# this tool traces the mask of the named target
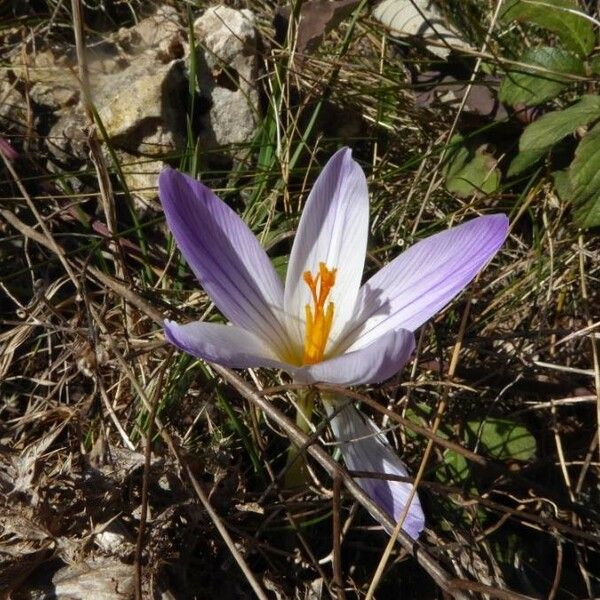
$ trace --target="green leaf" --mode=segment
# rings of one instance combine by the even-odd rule
[[[532,64],[532,68],[515,68],[507,72],[502,81],[499,92],[500,100],[512,106],[523,104],[529,106],[538,104],[556,96],[572,81],[561,75],[584,75],[585,71],[583,61],[567,50],[543,46],[527,50],[519,62]]]
[[[286,254],[281,256],[276,256],[271,259],[271,261],[275,270],[284,281],[287,273],[288,264],[289,258]]]
[[[459,483],[467,479],[470,475],[470,469],[467,461],[462,454],[450,449],[445,449],[443,453],[443,464],[437,469],[436,474],[437,479],[445,483]]]
[[[521,151],[514,157],[509,166],[507,173],[507,177],[514,177],[528,170],[540,161],[543,156],[547,153],[547,148],[543,148],[526,151]]]
[[[562,170],[553,171],[552,175],[554,182],[555,189],[559,198],[564,201],[571,200],[573,196],[572,191],[572,186],[567,168]]]
[[[517,460],[526,461],[535,457],[537,447],[535,438],[526,427],[512,420],[499,418],[489,418],[482,422],[476,420],[467,422],[467,434],[474,439],[479,438],[481,444],[491,456],[499,460]]]
[[[497,162],[492,155],[479,148],[473,155],[467,153],[466,158],[464,151],[458,152],[447,166],[446,175],[447,175],[446,186],[448,191],[462,197],[467,197],[474,194],[483,195],[493,193],[498,189],[500,181],[500,173],[496,166]]]
[[[588,63],[589,67],[592,74],[596,75],[600,75],[600,55],[598,55],[591,58],[588,61]]]
[[[471,157],[471,152],[465,145],[464,137],[460,134],[455,134],[451,139],[448,145],[448,150],[445,161],[445,174],[447,179],[451,179],[464,167]]]
[[[594,48],[596,40],[592,23],[587,18],[576,2],[569,0],[508,0],[501,15],[502,19],[506,21],[513,20],[528,22],[555,33],[563,43],[565,47],[583,57],[587,56]]]
[[[596,119],[600,118],[600,97],[593,95],[584,95],[579,101],[567,109],[551,112],[546,114],[526,127],[520,139],[519,146],[521,152],[550,147],[569,134],[574,132],[577,128],[588,124]]]
[[[575,211],[575,221],[581,228],[588,228],[600,226],[600,125],[597,125],[583,137],[576,151],[574,160],[569,168],[569,177],[572,187],[572,195]]]

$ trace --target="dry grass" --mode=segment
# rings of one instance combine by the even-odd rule
[[[355,500],[360,494],[334,462],[325,420],[311,439],[291,425],[293,387],[283,374],[260,370],[237,375],[173,351],[164,342],[160,324],[163,317],[221,319],[170,241],[158,204],[141,214],[112,162],[72,161],[72,171],[48,172],[44,114],[29,102],[24,122],[0,122],[21,158],[0,162],[0,461],[0,590],[14,598],[40,598],[51,593],[54,572],[71,581],[82,598],[136,595],[150,598],[168,590],[176,598],[363,598],[383,557],[387,538]],[[511,216],[511,234],[502,251],[462,296],[419,332],[417,353],[406,371],[383,385],[355,391],[354,398],[388,429],[411,473],[423,473],[417,482],[429,522],[420,544],[411,548],[407,541],[394,547],[376,591],[376,598],[421,598],[454,597],[520,598],[590,598],[598,595],[600,372],[597,344],[600,262],[598,236],[575,230],[565,206],[543,175],[492,196],[454,197],[444,189],[440,158],[458,114],[453,110],[416,108],[405,64],[425,61],[417,49],[403,63],[397,47],[363,11],[329,34],[319,50],[295,64],[289,45],[272,42],[272,5],[252,1],[264,38],[264,118],[255,141],[243,149],[235,170],[210,167],[211,157],[200,154],[201,176],[242,212],[282,271],[302,204],[321,165],[342,142],[352,146],[371,183],[371,233],[367,271],[373,271],[415,240],[480,214],[502,211]],[[8,4],[0,51],[6,74],[10,58],[36,45],[59,44],[74,49],[70,5],[49,0],[29,5]],[[535,439],[535,455],[524,461],[486,447],[480,440],[486,419],[502,418]],[[280,486],[289,436],[308,445],[314,480],[301,494],[291,495]],[[86,25],[103,35],[129,23],[148,3],[122,3],[84,12]],[[171,164],[191,166],[190,155],[171,157]],[[470,31],[481,47],[486,31]]]

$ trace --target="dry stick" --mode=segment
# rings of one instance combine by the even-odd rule
[[[28,206],[42,229],[43,235],[31,228],[30,229],[38,235],[30,236],[37,241],[44,240],[43,244],[54,252],[62,264],[73,283],[78,293],[80,292],[80,284],[74,272],[68,262],[62,248],[55,241],[45,221],[38,211],[24,186],[14,168],[0,148],[0,154],[6,167],[20,191]],[[9,210],[2,209],[0,213],[12,224],[12,219],[7,215],[12,215]],[[21,222],[17,217],[13,217],[18,221]]]
[[[408,514],[413,498],[415,497],[418,485],[423,476],[433,448],[433,440],[430,438],[428,442],[415,479],[414,484],[408,497],[383,554],[372,580],[368,591],[365,600],[372,600],[375,591],[383,574],[383,572],[388,561],[395,541]],[[458,363],[459,355],[467,323],[473,288],[471,287],[462,317],[457,341],[454,347],[452,358],[448,371],[448,379],[452,380]],[[437,433],[444,412],[446,407],[448,390],[444,387],[444,394],[439,404],[432,429],[433,434]]]
[[[414,222],[412,230],[412,236],[416,233],[425,205],[434,190],[434,187],[440,184],[440,180],[436,181],[435,176],[446,157],[450,142],[458,125],[459,119],[463,111],[474,84],[483,60],[480,56],[476,61],[475,65],[471,74],[462,99],[450,129],[436,165],[433,170],[431,179],[419,212]],[[495,25],[499,16],[502,0],[497,0],[496,6],[482,46],[481,53],[485,52],[488,46]]]
[[[101,378],[98,376],[97,382],[101,397],[107,411],[124,444],[129,450],[134,451],[136,446],[131,441],[127,433],[121,424],[109,398]]]
[[[594,370],[594,377],[597,400],[596,405],[597,431],[596,440],[600,454],[600,360],[595,333],[592,331],[589,335],[592,353],[592,359]],[[583,234],[580,232],[578,236],[578,244],[580,284],[583,302],[583,306],[587,321],[588,327],[593,324],[589,309],[589,297],[587,287],[585,268],[583,240]],[[589,575],[580,557],[579,549],[575,548],[575,551],[579,559],[577,563],[588,592],[591,593],[591,585]],[[582,483],[589,467],[586,455],[586,459],[580,473],[578,484]]]
[[[298,446],[307,445],[310,440],[292,421],[285,416],[266,399],[257,393],[247,382],[234,372],[227,368],[215,364],[211,367],[237,390],[242,396],[257,406],[268,415],[270,419],[280,427],[292,442]],[[380,522],[386,527],[392,529],[395,524],[385,512],[362,489],[342,466],[332,459],[330,455],[320,446],[313,444],[307,446],[307,451],[327,472],[334,480],[337,475],[341,478],[348,492]],[[443,590],[457,598],[466,600],[466,596],[451,583],[452,579],[440,564],[428,554],[425,548],[402,531],[399,531],[398,540],[405,550],[415,557],[421,566]]]
[[[164,375],[166,369],[162,368],[159,373],[148,421],[148,430],[146,436],[141,501],[141,512],[134,560],[135,570],[135,594],[136,600],[143,600],[142,591],[142,557],[146,524],[147,519],[149,478],[150,466],[151,466],[152,440],[153,436],[152,427],[156,418]],[[169,364],[174,348],[170,348],[164,361],[165,366]]]
[[[76,259],[76,263],[90,273],[101,283],[110,287],[117,294],[121,296],[147,315],[156,323],[162,327],[164,320],[161,312],[156,309],[147,302],[138,294],[122,282],[79,259]]]
[[[208,499],[185,460],[181,456],[173,440],[164,427],[159,417],[155,415],[154,421],[160,431],[161,436],[175,457],[179,465],[185,472],[198,498],[204,507],[223,540],[257,596],[261,600],[268,600],[259,583],[236,546],[219,516],[210,504]],[[151,413],[152,407],[144,390],[140,385],[126,360],[109,335],[107,341],[110,348],[146,409]],[[93,316],[103,332],[107,333],[107,329],[95,311],[90,307]],[[162,323],[160,316],[157,322]],[[157,315],[157,311],[152,312]]]
[[[556,569],[554,578],[552,586],[547,598],[547,600],[554,600],[558,592],[563,568],[563,548],[561,539],[558,536],[556,540],[557,544],[557,550]]]
[[[594,324],[589,311],[589,297],[587,289],[584,255],[583,240],[583,236],[580,232],[578,239],[579,269],[580,273],[580,284],[583,302],[587,320],[588,327]],[[597,399],[597,425],[598,439],[600,442],[600,360],[595,333],[592,331],[589,336],[590,338],[592,354],[592,359],[594,370],[594,377]],[[600,443],[598,447],[600,450]]]
[[[590,443],[584,459],[582,468],[579,474],[576,487],[576,493],[578,496],[581,492],[587,472],[592,462],[593,455],[596,450],[596,448],[599,444],[599,435],[594,434]],[[593,400],[596,400],[595,396]]]
[[[125,261],[121,245],[114,238],[117,231],[116,216],[114,202],[114,196],[106,163],[100,145],[94,123],[94,113],[89,81],[84,39],[83,38],[83,21],[80,0],[71,0],[74,33],[75,37],[79,79],[85,112],[90,125],[87,139],[91,157],[96,171],[102,205],[107,227],[111,236],[113,236],[112,247],[117,276],[122,277],[126,276]]]
[[[343,574],[341,564],[341,539],[342,535],[341,526],[341,504],[340,500],[341,494],[342,479],[337,475],[333,482],[333,497],[332,501],[333,521],[333,584],[339,600],[346,600],[344,585]]]

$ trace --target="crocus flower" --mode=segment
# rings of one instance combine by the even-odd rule
[[[346,386],[380,382],[400,371],[415,348],[413,331],[437,312],[468,284],[498,250],[507,235],[507,218],[500,214],[479,217],[418,242],[361,285],[368,235],[369,202],[365,175],[348,148],[342,148],[329,161],[317,179],[306,202],[291,253],[284,286],[262,246],[239,216],[203,184],[170,168],[161,172],[159,179],[160,195],[168,225],[181,251],[198,280],[230,324],[196,322],[181,324],[165,320],[165,335],[170,342],[188,354],[232,368],[268,367],[284,369],[299,383],[327,382]],[[348,469],[406,476],[406,470],[374,423],[347,404],[336,414],[333,401],[327,408]],[[383,479],[358,478],[356,483],[396,521],[403,511],[412,485]],[[415,540],[423,528],[425,520],[416,494],[402,527]]]

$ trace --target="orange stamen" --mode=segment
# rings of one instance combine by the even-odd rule
[[[328,269],[324,262],[319,262],[319,273],[314,278],[310,271],[304,272],[303,279],[310,289],[313,307],[309,304],[305,305],[306,325],[303,358],[303,364],[313,364],[319,362],[323,359],[334,316],[334,302],[329,302],[325,308],[326,301],[335,283],[337,269]]]

